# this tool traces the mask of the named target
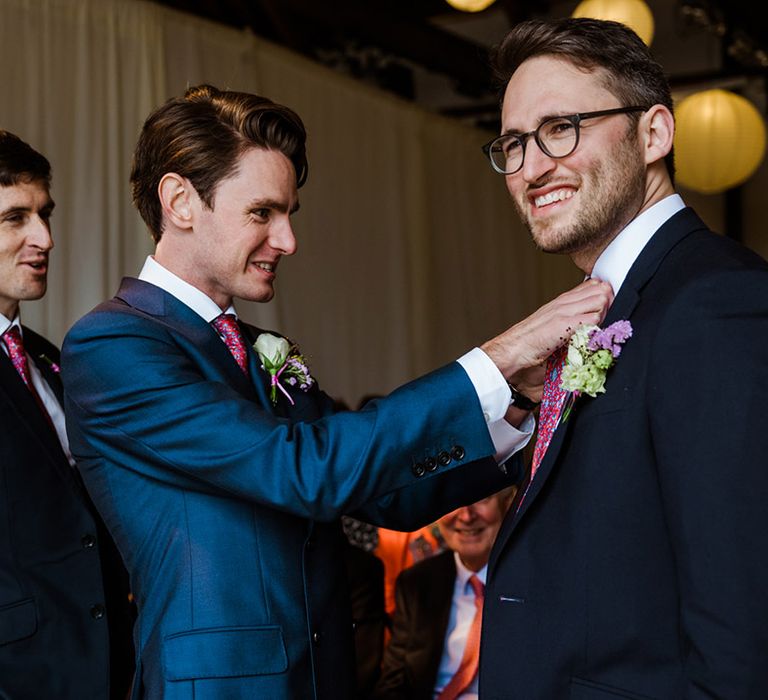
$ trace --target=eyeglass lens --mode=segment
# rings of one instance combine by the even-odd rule
[[[540,148],[548,155],[555,158],[567,156],[576,148],[578,137],[577,127],[570,119],[557,117],[543,122],[536,131],[534,136]],[[521,138],[513,133],[498,138],[491,147],[490,155],[496,167],[504,172],[511,173],[516,171],[522,167],[525,149]]]

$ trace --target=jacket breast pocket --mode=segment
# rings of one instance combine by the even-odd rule
[[[0,646],[33,636],[37,629],[37,615],[34,599],[25,599],[0,607]]]
[[[619,688],[598,683],[584,679],[576,678],[571,679],[569,700],[655,700],[649,696],[640,694]]]
[[[287,656],[280,626],[260,626],[256,627],[237,627],[213,628],[176,633],[166,637],[164,641],[164,674],[167,681],[182,681],[209,678],[229,678],[282,673],[287,670]]]

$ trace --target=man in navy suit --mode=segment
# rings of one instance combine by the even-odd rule
[[[619,329],[624,342],[602,388],[579,370],[575,352],[563,369],[555,356],[548,365],[532,479],[503,525],[490,558],[481,650],[480,695],[484,700],[608,700],[612,698],[759,700],[768,697],[768,472],[764,403],[768,392],[768,266],[760,257],[709,230],[674,190],[672,152],[674,129],[670,91],[662,70],[638,37],[621,24],[583,19],[516,25],[501,45],[496,59],[506,87],[502,111],[502,133],[486,149],[537,245],[546,252],[567,254],[585,274],[610,282],[616,295],[604,325],[627,320]],[[607,349],[605,334],[591,335],[592,350]]]
[[[44,697],[65,700],[125,699],[133,667],[131,636],[132,615],[125,569],[75,470],[65,431],[57,348],[20,322],[20,302],[42,298],[46,291],[49,254],[53,246],[49,221],[54,207],[50,194],[51,168],[46,158],[13,134],[0,130],[0,698],[7,700],[37,700]]]
[[[516,479],[514,459],[505,470],[498,467],[526,441],[530,420],[519,396],[511,406],[507,379],[535,390],[531,372],[578,322],[601,318],[611,296],[606,284],[584,283],[481,348],[358,412],[336,413],[287,342],[236,320],[233,298],[268,302],[281,258],[296,251],[290,216],[298,207],[297,189],[306,180],[305,131],[297,114],[264,98],[200,85],[159,108],[146,121],[136,148],[131,178],[135,203],[157,243],[138,279],[125,279],[116,296],[80,320],[66,337],[63,358],[69,436],[86,485],[116,540],[130,572],[139,612],[135,639],[139,656],[133,697],[214,699],[257,698],[349,698],[353,691],[352,628],[343,560],[344,538],[338,518],[347,511],[377,524],[413,529],[460,504],[474,501]]]

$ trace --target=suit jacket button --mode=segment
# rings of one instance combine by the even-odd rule
[[[81,539],[81,543],[83,548],[88,549],[93,548],[96,542],[95,538],[92,534],[88,533],[83,535]]]
[[[314,548],[315,542],[314,538],[313,537],[309,537],[306,541],[305,543],[305,547],[307,550],[311,550]]]
[[[99,604],[94,604],[90,609],[90,614],[93,619],[98,620],[104,617],[105,613],[105,609],[103,605]]]
[[[461,445],[456,445],[451,448],[450,454],[454,459],[458,461],[462,460],[465,456],[465,450]]]
[[[420,477],[424,475],[425,471],[425,466],[421,463],[417,463],[412,466],[412,472],[416,477]]]
[[[433,472],[437,467],[437,460],[431,456],[425,459],[425,464],[427,471]]]
[[[319,632],[315,631],[312,635],[312,640],[313,644],[318,645],[319,645],[321,639],[321,635]]]
[[[443,450],[438,455],[438,463],[442,466],[447,466],[451,461],[451,456],[447,451]]]

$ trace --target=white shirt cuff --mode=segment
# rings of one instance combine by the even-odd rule
[[[532,415],[527,416],[519,428],[512,426],[504,418],[510,404],[511,394],[509,387],[501,373],[485,352],[478,348],[475,348],[457,360],[466,372],[476,391],[496,453],[496,461],[501,464],[518,451],[524,448],[532,436],[535,426],[535,421]]]
[[[508,385],[500,371],[486,353],[479,348],[474,348],[457,360],[466,372],[476,391],[486,422],[490,424],[503,419],[509,407],[511,396],[511,392]]]
[[[532,437],[535,427],[535,420],[532,414],[528,414],[519,427],[515,427],[503,419],[487,425],[496,451],[495,457],[497,464],[503,464],[513,455],[524,448]]]

